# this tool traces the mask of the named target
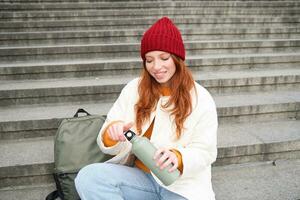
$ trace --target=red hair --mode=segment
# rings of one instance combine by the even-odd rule
[[[190,71],[187,67],[182,59],[172,54],[171,56],[175,64],[176,68],[176,72],[170,80],[170,87],[171,95],[169,101],[164,105],[161,106],[166,109],[172,106],[172,109],[169,109],[170,113],[175,117],[176,131],[176,135],[178,139],[181,135],[183,128],[184,130],[183,124],[186,119],[190,114],[192,110],[192,101],[191,97],[190,90],[195,87],[194,80]],[[146,121],[150,119],[150,115],[152,111],[154,111],[161,94],[160,91],[160,84],[150,75],[146,69],[144,60],[143,64],[144,68],[142,72],[141,79],[138,87],[139,99],[135,105],[136,119],[136,126],[137,130],[141,135],[142,126]]]

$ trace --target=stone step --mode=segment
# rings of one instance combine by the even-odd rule
[[[293,199],[297,199],[300,195],[298,188],[299,188],[299,176],[295,175],[295,171],[298,175],[299,171],[300,161],[296,159],[292,159],[277,160],[275,165],[271,162],[259,162],[248,164],[240,164],[227,166],[215,167],[212,168],[212,179],[214,191],[216,195],[216,200],[238,199],[251,200],[256,199],[265,200],[274,199],[272,200]],[[54,184],[45,185],[25,186],[2,189],[0,192],[4,200],[17,200],[21,199],[28,200],[37,200],[44,199],[48,193],[54,190]]]
[[[164,1],[157,1],[153,2],[102,2],[74,3],[70,3],[66,2],[60,3],[45,3],[41,4],[31,3],[13,3],[15,4],[7,3],[0,3],[0,11],[20,11],[24,10],[28,11],[35,10],[73,10],[90,9],[94,10],[96,9],[100,10],[111,9],[138,9],[145,8],[143,9],[154,8],[180,8],[191,7],[195,8],[200,7],[218,7],[233,8],[231,7],[240,8],[288,8],[300,6],[300,3],[297,1],[286,1],[288,2],[275,1],[271,3],[267,1],[245,1],[247,2],[239,1],[240,2],[234,1],[176,1],[172,2]]]
[[[264,122],[259,122],[251,124],[251,129],[249,129],[249,123],[242,123],[236,124],[234,129],[226,129],[221,124],[218,133],[218,156],[217,161],[213,166],[221,166],[231,164],[265,161],[281,159],[300,159],[300,137],[299,133],[300,125],[299,121],[293,120],[288,121]],[[12,187],[25,184],[30,185],[41,183],[49,183],[53,182],[51,175],[53,171],[53,141],[53,137],[44,137],[42,138],[37,138],[14,140],[9,140],[1,141],[0,150],[5,153],[0,155],[0,188]],[[276,130],[269,127],[278,127]]]
[[[152,9],[154,8],[143,9],[143,8],[133,11],[129,9],[115,10],[103,10],[100,12],[97,10],[78,10],[46,11],[48,10],[40,11],[2,11],[0,14],[0,21],[31,21],[48,20],[46,21],[55,20],[80,20],[87,19],[91,20],[100,19],[120,19],[150,18],[153,16],[160,17],[164,16],[168,16],[172,18],[176,18],[177,16],[186,17],[196,16],[199,17],[215,17],[217,16],[223,18],[227,16],[236,17],[243,18],[241,17],[250,16],[255,17],[259,16],[263,17],[271,16],[276,17],[291,16],[295,16],[295,17],[299,15],[299,8],[276,8],[268,9],[250,8],[244,9],[232,7],[231,9],[221,8],[213,8],[208,7],[204,8],[201,7],[196,9],[187,7],[185,8],[158,8]]]
[[[27,46],[11,47],[0,47],[0,56],[1,62],[32,61],[30,60],[41,61],[69,59],[79,59],[102,58],[109,59],[119,57],[117,58],[140,57],[140,43],[122,43],[120,44],[101,44],[63,45],[41,46],[33,46],[25,47]],[[249,54],[272,53],[289,53],[300,52],[300,39],[266,39],[257,40],[221,40],[199,41],[186,41],[185,46],[187,55],[198,55],[221,54]]]
[[[282,199],[297,200],[300,198],[300,159],[285,159],[283,160],[277,160],[274,162],[261,162],[246,164],[242,164],[226,166],[214,167],[212,169],[212,181],[217,200],[239,199],[248,200],[253,200],[257,199],[262,200],[284,200]]]
[[[33,61],[14,63],[8,63],[0,64],[0,80],[11,80],[36,79],[63,78],[76,77],[117,75],[121,73],[124,74],[137,74],[140,72],[142,64],[140,58],[124,58],[122,59],[85,59],[87,60],[79,59],[41,62]],[[198,70],[201,71],[216,71],[264,68],[265,69],[280,69],[298,67],[300,66],[300,53],[296,53],[256,54],[241,54],[243,55],[235,54],[214,55],[194,56],[188,56],[186,62],[192,71]]]
[[[103,101],[89,102],[85,101],[68,103],[38,104],[22,105],[1,107],[0,112],[0,140],[10,139],[31,138],[37,137],[53,136],[61,120],[64,118],[72,117],[79,108],[83,108],[92,114],[97,114],[105,116],[113,104],[112,100],[108,101]],[[263,121],[282,120],[299,119],[300,103],[300,90],[294,88],[291,90],[279,91],[271,90],[267,92],[250,92],[238,94],[234,93],[226,95],[213,95],[217,106],[219,121],[220,124],[228,124],[240,122],[253,123]]]
[[[145,30],[139,29],[133,29],[129,30],[102,30],[60,31],[38,32],[0,32],[0,47],[7,46],[16,46],[51,45],[84,44],[127,43],[139,43]],[[242,28],[236,27],[234,28],[221,28],[200,29],[196,28],[190,29],[182,29],[181,31],[182,37],[184,41],[194,41],[201,40],[205,41],[214,40],[240,40],[263,39],[300,39],[300,28],[295,27],[285,28],[281,27],[277,28],[272,27],[268,28]]]
[[[139,25],[135,24],[127,25],[116,25],[116,26],[104,24],[96,24],[99,23],[95,21],[87,22],[82,22],[82,25],[78,26],[72,22],[66,22],[60,23],[55,22],[43,23],[38,26],[32,27],[25,27],[21,24],[17,25],[13,24],[7,24],[3,25],[1,21],[0,24],[1,26],[0,33],[21,32],[41,32],[62,31],[60,32],[67,31],[83,31],[81,30],[90,31],[96,31],[109,30],[113,31],[120,30],[126,31],[126,28],[132,29],[136,28],[145,30],[151,26],[146,24]],[[191,29],[196,26],[200,29],[228,29],[233,27],[237,27],[245,29],[246,28],[250,28],[254,29],[261,28],[280,28],[284,27],[288,29],[289,28],[295,28],[299,29],[299,23],[295,23],[291,22],[282,24],[278,23],[268,22],[262,23],[243,23],[229,24],[231,23],[223,24],[222,23],[216,24],[212,23],[202,24],[196,24],[191,23],[187,24],[180,24],[176,26],[180,29],[185,29],[183,28]],[[69,23],[71,26],[66,25]],[[16,21],[11,23],[17,23]],[[25,21],[21,23],[26,23]]]
[[[187,50],[187,63],[190,67],[196,80],[209,90],[216,101],[219,119],[218,142],[218,158],[213,168],[213,178],[217,199],[299,199],[300,123],[300,52],[299,48],[300,24],[300,2],[295,0],[273,1],[254,0],[250,1],[181,1],[156,1],[61,0],[0,0],[0,153],[0,199],[43,199],[54,187],[52,176],[53,168],[53,137],[61,120],[67,117],[72,117],[78,108],[84,108],[91,113],[105,116],[124,84],[134,77],[138,76],[141,69],[141,60],[139,56],[139,42],[144,31],[160,16],[170,16],[182,31]],[[297,159],[293,161],[276,161],[278,159]],[[257,161],[274,161],[256,164]],[[230,165],[236,163],[248,163],[240,165]]]
[[[47,195],[56,189],[55,186],[56,185],[52,182],[53,183],[46,184],[26,185],[26,183],[22,186],[14,186],[0,189],[0,192],[1,200],[21,200],[19,199],[28,200],[41,200],[45,199]],[[58,200],[60,200],[59,197]]]
[[[278,159],[277,155],[283,153],[279,158],[300,158],[300,120],[288,120],[286,121],[274,121],[268,122],[246,123],[224,123],[219,126],[218,133],[218,157],[219,159],[215,166],[222,165],[226,165],[234,163],[240,163],[273,160]],[[227,149],[231,148],[235,147],[237,148],[229,152]],[[257,153],[248,153],[254,151]]]
[[[298,199],[300,196],[299,188],[300,178],[299,172],[300,160],[298,159],[280,159],[282,160],[260,162],[239,164],[235,164],[227,166],[212,167],[212,178],[213,188],[216,196],[216,200],[240,199],[247,200],[254,200],[252,199],[267,200]],[[27,200],[39,200],[44,199],[46,195],[55,189],[54,183],[48,184],[37,184],[30,186],[17,186],[0,189],[0,195],[2,200],[18,200],[22,199]]]
[[[9,81],[0,81],[0,106],[9,106],[23,104],[30,104],[34,103],[38,104],[45,103],[83,101],[99,101],[114,99],[118,96],[121,90],[126,83],[138,75],[123,75],[90,77],[82,78],[31,80],[27,80],[19,81],[15,80]],[[300,67],[295,68],[291,68],[271,70],[257,69],[233,71],[219,71],[221,72],[210,71],[204,72],[194,71],[193,75],[196,81],[199,82],[209,90],[213,94],[222,94],[247,92],[256,91],[279,90],[300,89]]]
[[[64,3],[68,2],[72,3],[79,3],[98,2],[111,2],[111,0],[0,0],[0,2],[5,3],[30,3]],[[230,2],[241,1],[239,0],[210,0],[212,1],[219,2],[223,1],[224,2]],[[296,0],[268,0],[269,3],[277,2],[279,1],[283,1],[283,2],[287,1],[291,2]],[[127,2],[129,1],[121,0],[113,0],[116,2]],[[156,2],[160,0],[158,0],[147,0],[147,2]],[[267,0],[251,0],[253,1],[260,2],[262,1],[263,2]],[[171,0],[167,2],[183,1],[181,0]],[[130,0],[130,2],[134,2],[139,1],[140,3],[140,0]],[[194,0],[185,0],[188,1],[196,1]],[[198,0],[201,1],[208,1],[206,0]],[[145,2],[144,0],[143,2]]]
[[[5,22],[0,22],[0,32],[14,32],[37,31],[77,30],[113,30],[139,28],[143,29],[147,28],[154,23],[157,19],[145,19],[141,18],[139,19],[131,19],[87,20],[67,20],[47,21],[43,21]],[[300,24],[299,22],[300,20],[298,16],[296,17],[253,17],[235,18],[229,17],[223,18],[217,17],[195,18],[196,17],[188,18],[174,18],[173,20],[176,25],[181,29],[186,28],[192,28],[196,26],[199,28],[226,28],[239,25],[237,26],[244,28],[249,27],[249,26],[254,28],[261,27],[295,27],[299,28]]]

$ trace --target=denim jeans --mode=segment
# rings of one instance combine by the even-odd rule
[[[85,167],[80,170],[75,180],[75,185],[78,193],[82,200],[119,200],[123,199],[130,200],[184,200],[185,198],[179,195],[164,188],[157,183],[151,174],[146,173],[139,169],[135,167],[130,167],[122,165],[105,163],[95,163],[97,164],[92,164]]]

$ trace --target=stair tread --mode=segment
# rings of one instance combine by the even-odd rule
[[[83,102],[61,103],[46,104],[34,105],[30,105],[12,106],[2,107],[0,110],[0,122],[8,122],[40,120],[47,120],[55,118],[60,119],[73,116],[78,108],[83,108],[89,111],[93,111],[92,115],[93,114],[106,115],[113,103],[114,102],[109,101],[105,101],[101,102],[100,101],[96,102]],[[217,95],[213,95],[218,109],[223,108],[235,107],[252,106],[266,105],[279,104],[291,104],[300,102],[300,89],[292,89],[294,90],[280,91],[256,92],[252,92],[237,94]]]
[[[43,49],[64,48],[76,48],[101,47],[112,47],[133,46],[138,46],[141,44],[138,42],[130,42],[126,43],[105,43],[81,44],[67,44],[45,45],[38,45],[28,46],[30,45],[22,46],[12,46],[14,45],[2,47],[0,45],[0,50],[7,50],[38,49]],[[230,43],[231,45],[234,43],[262,43],[267,46],[274,43],[275,42],[285,42],[300,41],[300,39],[296,39],[292,38],[284,39],[281,38],[277,39],[234,39],[212,40],[201,40],[185,41],[185,45],[207,44],[213,45],[214,44],[225,43],[223,44]]]
[[[255,123],[251,125],[252,129],[245,131],[243,131],[249,127],[249,123],[239,123],[228,129],[228,125],[220,124],[218,135],[218,147],[227,148],[239,146],[244,146],[262,144],[291,142],[290,141],[300,142],[300,136],[299,132],[300,128],[300,123],[296,120],[287,121],[265,122]],[[42,138],[24,139],[0,141],[0,150],[2,153],[0,156],[0,167],[5,167],[23,165],[28,165],[52,163],[54,158],[53,149],[54,142],[53,137],[44,137]],[[271,126],[278,127],[278,129],[273,129],[270,131]],[[236,141],[233,143],[232,138]],[[261,130],[258,133],[257,130]]]
[[[0,192],[1,200],[18,200],[22,199],[29,200],[38,200],[45,199],[47,195],[51,192],[52,192],[57,189],[56,188],[54,183],[43,184],[39,184],[35,183],[34,185],[28,185],[16,186],[12,187],[0,188]],[[62,199],[58,198],[56,199],[60,200]]]
[[[196,16],[192,16],[180,17],[176,16],[171,18],[176,22],[176,20],[178,24],[187,22],[189,20],[194,20],[197,22],[215,22],[213,23],[219,22],[223,20],[233,20],[238,19],[244,21],[242,20],[249,22],[257,20],[258,21],[263,21],[265,20],[269,22],[275,22],[279,20],[286,19],[294,19],[297,21],[298,16],[282,16],[278,17],[266,16],[247,16],[230,16],[232,15],[226,16],[211,16],[208,18],[200,18],[199,19],[197,15]],[[21,24],[22,22],[26,24],[35,23],[48,23],[52,24],[53,23],[72,22],[76,23],[87,22],[106,22],[110,23],[114,22],[115,25],[124,23],[128,23],[131,21],[132,23],[137,22],[148,22],[149,24],[149,20],[153,20],[152,21],[157,19],[156,15],[155,17],[148,17],[144,18],[142,17],[130,18],[132,19],[126,18],[118,19],[114,18],[110,19],[105,18],[103,19],[99,19],[97,18],[92,20],[90,19],[67,19],[55,20],[55,21],[47,19],[45,20],[41,20],[35,21],[37,20],[30,21],[32,20],[26,21],[11,21],[6,22],[1,20],[1,24],[10,24],[8,23],[17,24]]]
[[[266,200],[299,199],[300,195],[300,159],[292,159],[290,160],[278,160],[274,163],[270,162],[260,162],[225,166],[213,167],[212,170],[212,181],[214,189],[216,195],[216,199],[236,199],[251,200],[255,199]]]
[[[38,138],[21,140],[13,141],[0,141],[1,146],[0,147],[2,153],[0,156],[1,160],[0,163],[0,167],[16,166],[21,165],[31,165],[43,163],[50,163],[54,161],[54,156],[53,147],[54,149],[53,137],[47,137],[43,138]]]
[[[83,102],[73,102],[71,103],[55,103],[51,104],[33,105],[26,105],[10,107],[1,108],[0,113],[7,115],[5,117],[0,115],[0,122],[28,121],[37,120],[61,119],[66,118],[72,117],[79,108],[83,108],[92,114],[106,115],[110,108],[113,104],[113,102],[97,102],[93,103]]]
[[[212,167],[212,180],[214,191],[216,195],[216,199],[233,199],[254,200],[252,199],[268,200],[297,199],[300,195],[299,186],[300,188],[300,159],[292,159],[288,160],[284,159],[285,160],[277,160],[274,165],[272,161],[240,164],[225,166]],[[50,184],[39,184],[10,187],[8,188],[0,188],[0,195],[3,200],[15,200],[24,199],[37,200],[44,199],[46,195],[55,189],[54,183]]]
[[[129,66],[131,62],[141,62],[141,58],[137,57],[131,57],[127,58],[113,58],[115,59],[109,58],[110,59],[104,58],[100,58],[78,59],[67,59],[63,60],[47,61],[26,61],[18,62],[10,63],[12,62],[6,63],[0,62],[0,68],[13,67],[23,67],[42,66],[46,66],[44,65],[51,66],[61,65],[82,64],[92,64],[113,63],[128,63]],[[218,54],[196,55],[190,55],[186,57],[186,60],[209,59],[230,58],[242,58],[263,57],[268,57],[289,56],[300,56],[300,52],[291,52],[287,53],[271,53],[249,54]]]
[[[20,31],[21,32],[0,32],[0,36],[5,35],[5,36],[22,35],[29,35],[27,36],[36,35],[41,35],[45,34],[49,35],[54,34],[52,35],[59,34],[69,34],[71,35],[93,33],[99,33],[97,34],[103,33],[112,32],[116,33],[125,32],[131,36],[135,33],[139,33],[140,31],[141,35],[144,31],[144,29],[138,28],[133,28],[129,30],[72,30],[74,31],[67,30],[59,31],[55,30],[49,31],[36,31],[32,32],[28,31],[24,32]],[[188,34],[186,32],[190,33],[191,32],[200,33],[210,31],[222,31],[223,34],[227,32],[234,33],[239,33],[240,31],[244,33],[246,29],[248,33],[256,33],[260,31],[262,31],[266,32],[272,30],[279,30],[282,32],[287,32],[290,30],[298,31],[296,30],[299,30],[295,27],[288,27],[290,28],[282,27],[271,27],[267,28],[263,27],[260,28],[256,27],[251,27],[245,28],[237,27],[233,30],[232,28],[209,28],[204,30],[196,27],[192,29],[190,28],[185,28],[181,29],[182,35]]]
[[[0,91],[28,90],[41,89],[54,88],[79,87],[96,86],[119,85],[123,85],[131,80],[137,76],[129,74],[127,75],[116,75],[92,77],[76,78],[45,79],[37,80],[10,80],[0,81]],[[252,78],[282,76],[300,76],[300,68],[283,68],[281,69],[253,69],[247,70],[225,71],[193,71],[192,73],[195,79],[200,81],[210,80],[231,79],[235,79]]]
[[[212,168],[212,182],[217,199],[269,200],[296,199],[300,198],[300,117],[300,84],[299,17],[300,2],[296,0],[258,0],[240,1],[234,0],[198,1],[184,0],[166,1],[157,0],[137,1],[138,0],[113,2],[106,0],[0,0],[0,44],[1,58],[0,69],[0,199],[7,200],[27,199],[36,200],[42,199],[55,188],[51,175],[53,169],[54,151],[54,134],[60,121],[73,116],[78,108],[83,108],[92,114],[106,115],[123,85],[137,76],[143,65],[138,53],[139,41],[147,26],[149,26],[160,16],[170,16],[181,31],[186,45],[187,63],[191,68],[195,80],[210,91],[216,103],[219,118],[218,139],[218,157]],[[282,159],[297,158],[294,160],[275,160]],[[274,160],[266,162],[256,161]]]
[[[232,123],[220,124],[218,130],[218,146],[223,147],[240,146],[251,145],[263,143],[274,143],[279,142],[296,140],[300,140],[300,121],[294,120],[283,120],[281,121],[258,122],[244,123]]]
[[[124,2],[120,1],[113,4],[109,2],[83,2],[79,3],[73,2],[66,2],[56,3],[58,2],[50,3],[48,2],[40,4],[32,3],[13,3],[15,4],[7,3],[1,3],[6,9],[14,6],[19,6],[16,8],[20,8],[23,4],[24,8],[22,10],[46,9],[44,10],[58,8],[65,9],[69,8],[70,9],[80,8],[84,9],[93,8],[114,9],[127,8],[133,9],[144,8],[154,8],[158,7],[160,8],[171,7],[175,8],[188,7],[232,7],[243,8],[248,7],[253,8],[251,7],[260,8],[265,7],[270,8],[283,7],[281,8],[288,7],[297,6],[299,2],[295,1],[283,2],[275,1],[271,3],[264,1],[250,1],[246,2],[226,1],[214,2],[216,1],[196,1],[192,2],[186,1],[175,1],[171,6],[169,2],[159,1],[151,2],[147,1],[143,2]]]

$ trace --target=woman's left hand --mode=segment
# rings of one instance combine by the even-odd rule
[[[156,161],[156,166],[158,167],[162,170],[167,167],[171,164],[172,164],[172,167],[167,171],[172,172],[178,168],[178,159],[175,153],[166,148],[161,148],[156,151],[156,152],[153,159]]]

